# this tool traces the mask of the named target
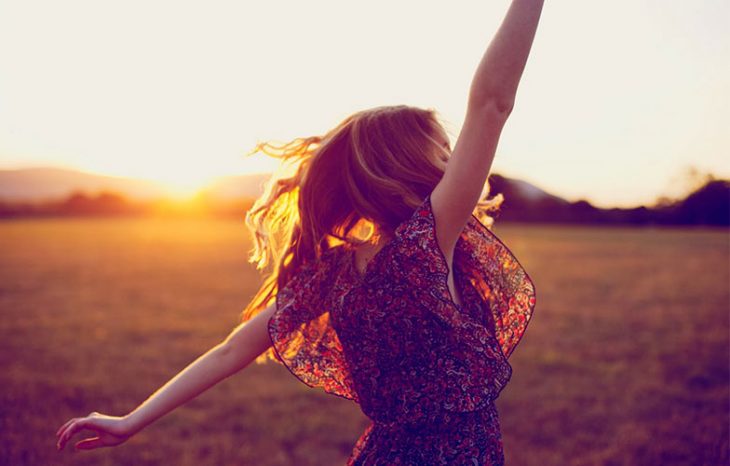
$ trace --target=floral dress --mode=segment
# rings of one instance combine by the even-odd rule
[[[536,293],[533,282],[506,246],[474,216],[469,219],[455,246],[453,274],[463,304],[455,303],[447,284],[449,268],[435,237],[435,222],[429,195],[395,231],[395,236],[376,253],[362,275],[354,265],[354,248],[344,244],[327,249],[318,261],[305,264],[276,296],[277,307],[268,324],[275,359],[286,366],[302,383],[357,402],[371,422],[354,445],[346,466],[395,465],[503,465],[504,459],[499,420],[494,402],[513,372],[507,360],[524,333],[535,307]]]

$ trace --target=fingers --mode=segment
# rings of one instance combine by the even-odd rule
[[[64,429],[72,422],[77,418],[73,418],[69,420],[60,427],[57,432],[56,435],[59,436]]]
[[[57,434],[58,439],[57,440],[57,447],[59,450],[62,449],[69,432],[72,428],[72,425],[80,418],[72,418],[64,424]]]
[[[57,441],[57,446],[58,450],[62,450],[65,445],[66,440],[72,433],[74,424],[78,419],[73,419],[69,421],[62,431]]]
[[[75,432],[85,427],[87,423],[87,419],[83,418],[76,418],[71,422],[63,433],[62,433],[57,445],[59,450],[63,448],[68,440],[72,437]]]
[[[59,428],[56,434],[58,438],[57,445],[58,450],[62,449],[68,439],[72,436],[74,432],[79,430],[87,425],[91,417],[100,414],[97,412],[91,412],[86,418],[71,418]]]
[[[75,444],[75,448],[78,449],[87,450],[103,446],[100,437],[92,437],[94,438],[85,439]]]

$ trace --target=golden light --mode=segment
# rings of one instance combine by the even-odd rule
[[[154,178],[164,190],[168,196],[178,199],[189,199],[194,197],[202,190],[214,182],[216,176],[197,173],[193,171],[189,172],[179,172],[167,174],[166,176],[156,177]]]

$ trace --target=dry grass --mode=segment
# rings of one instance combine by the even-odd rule
[[[66,419],[93,411],[119,415],[128,412],[189,363],[226,336],[261,280],[246,260],[249,243],[242,221],[41,219],[0,222],[0,349],[0,397],[0,463],[16,465],[229,465],[343,465],[357,437],[368,423],[355,403],[304,386],[280,365],[253,365],[159,420],[122,446],[85,452],[55,451],[55,431]],[[537,285],[538,301],[534,319],[510,361],[515,374],[498,401],[508,465],[592,465],[719,464],[728,457],[728,427],[730,411],[730,254],[727,230],[544,227],[498,224],[495,230],[524,265]]]

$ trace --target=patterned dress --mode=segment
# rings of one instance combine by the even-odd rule
[[[396,465],[503,465],[504,459],[499,420],[494,402],[513,373],[507,360],[524,333],[535,307],[536,291],[533,282],[506,246],[473,215],[462,231],[454,250],[454,281],[462,298],[462,305],[455,302],[447,285],[448,264],[436,240],[435,223],[429,195],[370,261],[363,275],[355,268],[354,248],[345,244],[326,249],[319,261],[307,263],[277,294],[277,308],[268,325],[275,358],[305,384],[357,402],[371,422],[354,445],[347,466]]]

